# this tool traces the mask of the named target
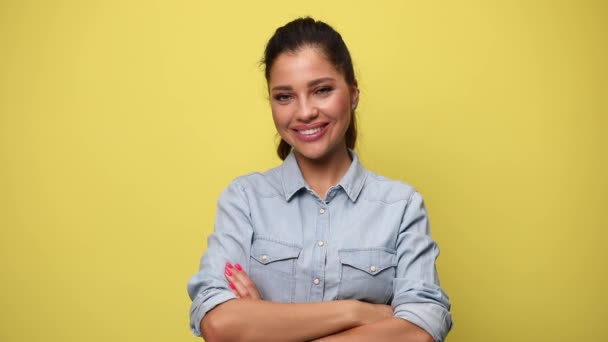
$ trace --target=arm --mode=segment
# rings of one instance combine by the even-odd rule
[[[207,249],[201,259],[199,272],[192,277],[188,284],[188,292],[192,302],[190,313],[190,327],[195,336],[201,336],[200,323],[207,313],[215,307],[236,297],[228,287],[223,275],[225,263],[230,259],[235,259],[241,262],[248,260],[251,247],[253,232],[249,217],[249,212],[247,200],[244,191],[237,181],[233,181],[220,196],[218,201],[214,232],[209,236]]]
[[[254,284],[238,264],[234,267],[228,262],[224,273],[238,299],[223,304],[214,309],[202,320],[202,328],[206,341],[308,341],[358,326],[371,323],[392,316],[392,310],[391,306],[370,304],[354,301],[336,301],[328,302],[295,304],[275,303],[262,300]],[[255,311],[255,315],[250,314]]]
[[[382,320],[373,324],[358,327],[326,338],[318,341],[372,341],[376,342],[389,341],[443,341],[452,325],[449,299],[439,286],[439,281],[435,268],[435,261],[439,253],[437,245],[431,238],[426,210],[420,193],[414,192],[409,199],[404,214],[399,231],[397,246],[398,263],[393,286],[393,298],[394,318]]]
[[[419,327],[405,320],[398,318],[389,318],[370,324],[357,327],[340,333],[315,340],[317,342],[337,342],[346,341],[359,342],[367,341],[382,342],[398,341],[417,342],[433,342],[432,336]]]
[[[436,341],[440,342],[444,340],[450,329],[452,324],[449,298],[441,288],[435,265],[439,252],[438,246],[431,238],[427,212],[421,195],[417,192],[413,192],[408,201],[401,224],[397,242],[397,249],[398,261],[396,277],[393,283],[393,300],[391,304],[395,312],[394,316],[408,321],[425,330]]]
[[[225,303],[212,310],[203,320],[201,326],[206,341],[210,342],[219,341],[308,341],[329,335],[367,323],[383,316],[378,309],[373,308],[373,304],[367,304],[354,301],[337,301],[314,303],[291,304],[270,302],[261,300],[237,299]]]

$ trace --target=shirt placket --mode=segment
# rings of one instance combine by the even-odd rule
[[[315,231],[315,236],[313,253],[312,282],[310,296],[311,301],[316,302],[322,301],[323,299],[325,284],[325,265],[327,244],[326,239],[329,226],[329,207],[325,201],[319,200],[316,213],[317,217]]]

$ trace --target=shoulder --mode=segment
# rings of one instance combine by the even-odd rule
[[[368,170],[364,186],[361,193],[362,198],[369,201],[381,201],[386,203],[405,202],[406,205],[411,200],[413,196],[417,194],[417,190],[411,185],[405,182],[391,179]]]
[[[240,176],[232,180],[232,182],[228,185],[228,189],[232,189],[240,191],[245,195],[253,195],[263,197],[271,197],[280,196],[283,192],[281,167],[279,166],[263,172],[254,172]]]

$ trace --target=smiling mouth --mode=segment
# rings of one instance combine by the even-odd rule
[[[295,129],[296,132],[303,135],[313,135],[323,130],[328,124],[327,123],[318,127],[306,129],[301,130]]]
[[[326,132],[327,128],[329,125],[329,123],[325,123],[320,126],[312,128],[300,129],[301,130],[295,129],[294,130],[295,132],[297,137],[301,140],[307,142],[311,142],[321,138]]]
[[[321,126],[316,128],[303,130],[297,131],[301,134],[306,135],[312,135],[321,131],[326,125]]]

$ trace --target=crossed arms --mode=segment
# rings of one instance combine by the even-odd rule
[[[201,330],[206,341],[210,342],[223,341],[314,341],[324,342],[355,341],[391,341],[432,342],[433,338],[423,329],[405,320],[393,317],[393,310],[389,305],[372,304],[351,300],[296,304],[276,303],[262,300],[255,285],[238,264],[234,268],[229,262],[226,266],[225,275],[237,299],[228,301],[211,310],[201,321]]]

